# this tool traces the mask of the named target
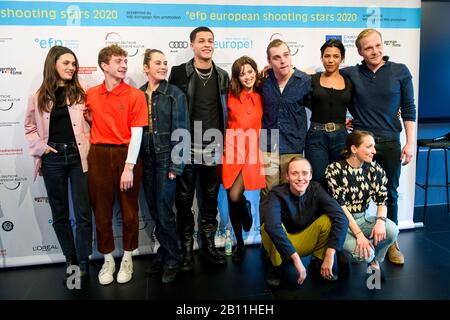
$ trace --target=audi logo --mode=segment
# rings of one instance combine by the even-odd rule
[[[174,49],[188,48],[189,44],[187,41],[170,41],[169,44],[169,48]]]

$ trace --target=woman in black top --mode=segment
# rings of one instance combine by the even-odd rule
[[[88,164],[87,157],[89,150],[90,126],[83,116],[86,110],[85,103],[85,95],[86,85],[80,83],[78,79],[79,64],[74,52],[68,48],[60,46],[54,46],[48,51],[43,70],[43,79],[39,90],[30,96],[24,124],[25,128],[25,135],[29,143],[30,154],[35,158],[35,178],[38,172],[42,174],[45,185],[52,214],[52,223],[62,251],[66,259],[66,269],[64,277],[64,283],[76,286],[74,277],[69,277],[74,270],[75,266],[79,266],[81,285],[88,280],[89,268],[88,264],[92,249],[92,217],[89,199],[87,177]],[[71,195],[76,228],[75,236],[72,228],[69,210],[70,205],[69,200]],[[69,197],[69,183],[71,193]]]
[[[351,81],[343,76],[339,71],[339,67],[345,56],[345,48],[340,40],[330,39],[323,44],[321,48],[321,58],[325,71],[316,74],[312,76],[312,90],[310,94],[310,108],[312,112],[310,128],[307,135],[305,151],[306,158],[311,162],[313,169],[313,180],[324,184],[324,175],[327,164],[337,161],[341,158],[341,152],[345,147],[345,141],[347,134],[345,126],[347,109],[352,99],[352,86]]]

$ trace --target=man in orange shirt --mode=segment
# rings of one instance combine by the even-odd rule
[[[121,208],[123,229],[123,243],[124,253],[117,277],[118,283],[125,283],[131,280],[133,271],[132,256],[132,251],[138,247],[138,213],[139,209],[138,202],[139,189],[142,179],[142,164],[138,158],[142,135],[143,127],[148,125],[147,107],[145,95],[142,91],[130,86],[124,82],[127,70],[127,52],[115,44],[102,49],[99,53],[98,64],[104,73],[105,79],[103,83],[88,90],[86,97],[86,105],[92,116],[92,124],[90,141],[91,147],[88,157],[89,172],[88,176],[91,204],[94,211],[98,246],[98,251],[104,255],[105,261],[98,276],[100,284],[107,285],[114,281],[115,264],[112,254],[115,248],[112,225],[114,199],[116,196]]]

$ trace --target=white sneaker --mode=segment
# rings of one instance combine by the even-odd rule
[[[115,262],[113,261],[105,261],[99,273],[98,278],[100,284],[103,285],[107,285],[113,282],[114,281],[114,277],[113,277],[115,270]]]
[[[117,276],[117,282],[122,284],[125,283],[129,282],[132,278],[133,270],[133,265],[132,261],[126,260],[122,260],[120,267],[120,269]]]

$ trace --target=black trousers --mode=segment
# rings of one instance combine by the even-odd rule
[[[197,197],[199,201],[199,213],[200,217],[199,226],[199,233],[202,240],[210,241],[214,241],[214,237],[218,226],[217,216],[218,196],[220,180],[219,167],[215,165],[210,166],[199,164],[187,164],[181,177],[177,178],[176,199],[177,217],[177,221],[180,239],[184,245],[192,241],[195,225],[194,216],[192,210],[192,206],[198,178],[199,180],[199,190],[200,199]]]

